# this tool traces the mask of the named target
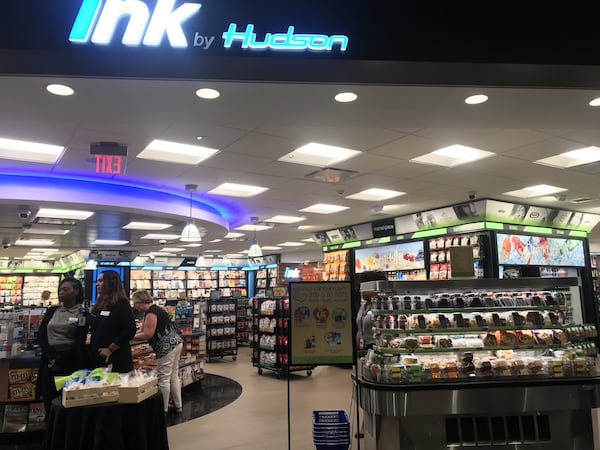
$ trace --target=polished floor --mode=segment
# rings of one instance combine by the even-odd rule
[[[229,357],[213,359],[205,367],[205,372],[233,379],[241,385],[242,391],[238,399],[209,414],[168,427],[170,450],[196,450],[200,448],[207,450],[288,450],[288,384],[286,378],[277,379],[272,371],[265,370],[261,376],[252,365],[249,348],[241,347],[236,361]],[[351,369],[324,366],[315,368],[311,377],[304,372],[294,372],[290,374],[289,392],[290,426],[289,442],[291,450],[315,450],[312,440],[312,411],[324,409],[343,409],[349,413],[355,409],[352,397]],[[195,400],[184,391],[184,417],[187,410]],[[202,388],[204,395],[211,395],[208,389]],[[352,448],[357,448],[355,441]]]

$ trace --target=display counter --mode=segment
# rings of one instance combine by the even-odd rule
[[[539,450],[593,449],[594,445],[592,410],[600,405],[600,379],[597,375],[597,330],[593,324],[575,323],[567,318],[577,317],[581,302],[577,278],[455,280],[442,282],[369,282],[360,284],[363,292],[374,291],[367,313],[372,315],[374,344],[366,355],[358,360],[356,375],[360,404],[365,413],[365,443],[367,450],[398,449],[398,441],[402,450],[429,450],[470,447],[499,449],[532,448]]]
[[[360,404],[364,412],[365,450],[431,450],[470,447],[481,449],[509,449],[534,448],[538,450],[589,450],[598,447],[598,437],[594,435],[592,409],[600,406],[600,376],[554,379],[484,380],[459,380],[451,382],[394,385],[369,382],[358,378],[357,383]]]
[[[141,450],[168,450],[168,441],[162,396],[158,393],[138,404],[109,403],[69,408],[63,408],[60,396],[52,401],[46,433],[43,446],[44,450],[128,450],[132,449]]]

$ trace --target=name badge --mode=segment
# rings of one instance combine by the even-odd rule
[[[103,316],[108,317],[110,315],[110,311],[101,311],[100,314],[100,316]]]
[[[76,317],[69,317],[68,320],[69,323],[78,323],[78,318]]]

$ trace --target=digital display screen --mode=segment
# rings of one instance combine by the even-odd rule
[[[497,236],[497,243],[499,264],[506,265],[527,265],[550,266],[560,266],[581,267],[585,266],[585,259],[583,241],[576,239],[559,238],[540,236],[531,236],[512,234],[505,234],[499,233]]]
[[[357,249],[355,253],[355,265],[356,273],[361,273],[367,271],[391,271],[421,269],[425,268],[423,241],[410,242],[385,246]]]

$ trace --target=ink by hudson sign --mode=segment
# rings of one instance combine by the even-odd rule
[[[121,39],[123,45],[131,47],[145,46],[150,47],[158,47],[166,41],[173,48],[185,48],[191,45],[207,51],[216,42],[216,36],[203,34],[200,30],[186,33],[185,28],[190,19],[200,13],[202,7],[201,3],[189,2],[176,6],[176,0],[157,0],[153,9],[146,2],[139,0],[83,0],[69,36],[69,41],[76,44],[110,45],[117,38],[114,34],[125,26]],[[336,50],[343,52],[347,50],[349,39],[346,35],[307,34],[297,31],[295,26],[289,24],[284,32],[269,32],[257,33],[253,24],[240,25],[231,22],[221,36],[223,49],[238,46],[242,49],[254,50],[303,51],[330,52]]]

